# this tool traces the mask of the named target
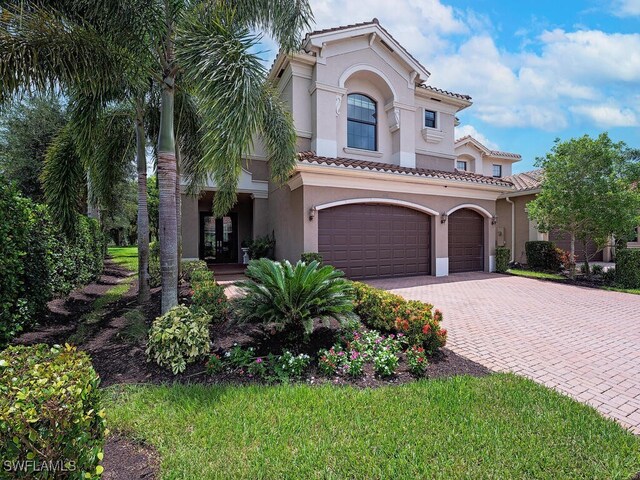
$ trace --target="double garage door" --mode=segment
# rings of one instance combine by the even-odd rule
[[[409,208],[392,205],[374,204],[350,204],[319,211],[319,250],[325,262],[345,272],[348,277],[355,279],[431,275],[431,216]],[[449,216],[449,229],[450,272],[482,270],[482,217],[470,210],[460,210]],[[475,223],[467,221],[469,216],[463,212],[472,212]],[[452,241],[451,227],[455,229],[456,239]]]

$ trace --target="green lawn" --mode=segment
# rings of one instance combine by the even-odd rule
[[[513,275],[534,278],[542,279],[561,280],[565,280],[567,278],[559,274],[540,272],[528,270],[518,269],[509,269],[508,272]]]
[[[619,292],[632,294],[636,295],[640,295],[640,289],[631,289],[621,288],[609,286],[604,286],[606,287],[601,287],[606,290]]]
[[[160,454],[162,479],[246,478],[250,479],[299,478],[423,478],[454,479],[460,478],[613,479],[627,480],[640,470],[640,440],[594,410],[520,377],[504,373],[482,378],[458,377],[446,380],[421,381],[401,386],[372,389],[327,386],[313,387],[304,385],[267,387],[143,386],[110,388],[107,408],[109,427],[154,445]]]
[[[131,247],[108,247],[108,255],[112,258],[114,262],[134,272],[138,272],[138,255],[137,246]]]

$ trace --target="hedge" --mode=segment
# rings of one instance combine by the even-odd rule
[[[616,253],[615,281],[618,286],[625,288],[629,288],[633,289],[640,288],[640,249],[619,249]]]
[[[77,226],[72,237],[68,238],[53,220],[46,206],[35,203],[23,197],[0,176],[0,273],[0,346],[6,343],[18,333],[35,322],[38,316],[46,312],[46,303],[54,297],[67,295],[73,288],[87,283],[96,278],[102,271],[106,247],[104,237],[97,222],[82,215],[78,215]]]
[[[561,262],[556,248],[554,242],[544,241],[527,241],[525,244],[525,249],[528,267],[533,270],[550,271],[555,272],[561,270]]]
[[[93,368],[87,354],[69,346],[62,347],[41,344],[32,346],[12,346],[0,353],[0,455],[2,472],[9,473],[10,478],[38,479],[57,478],[94,478],[100,476],[104,468],[98,464],[103,457],[103,446],[106,427],[101,404],[101,392],[99,388],[99,378]]]
[[[496,272],[503,273],[507,271],[509,267],[510,257],[510,249],[503,247],[496,247]]]

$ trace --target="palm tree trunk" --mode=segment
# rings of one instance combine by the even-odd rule
[[[170,75],[164,78],[162,94],[161,115],[158,148],[158,163],[157,167],[159,190],[159,232],[162,293],[161,310],[163,314],[177,304],[177,241],[176,170],[175,144],[173,119],[174,101],[174,77]]]
[[[93,202],[93,189],[90,174],[87,170],[87,216],[90,218],[95,219],[100,223],[100,210],[98,206]]]
[[[159,233],[162,295],[161,300],[161,313],[163,314],[178,304],[177,273],[177,252],[176,183],[177,179],[176,167],[174,121],[175,83],[176,75],[173,38],[174,30],[174,23],[172,15],[172,8],[169,0],[164,0],[167,29],[163,43],[162,61],[163,65],[163,70],[160,125],[158,135],[158,159],[157,163],[159,198]]]
[[[181,273],[182,248],[181,221],[181,203],[180,180],[180,165],[181,161],[179,144],[176,142],[176,214],[177,236],[177,255],[178,267],[177,278],[180,279]]]
[[[138,257],[139,266],[138,275],[139,282],[138,303],[142,304],[150,300],[149,270],[149,221],[147,191],[147,173],[146,150],[143,110],[140,99],[136,103],[136,119],[135,123],[136,131],[136,149],[138,181],[138,198],[137,231]]]

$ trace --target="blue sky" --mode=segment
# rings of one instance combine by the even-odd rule
[[[425,65],[432,75],[427,84],[473,96],[474,105],[459,114],[461,124],[456,135],[472,134],[492,148],[519,153],[524,159],[513,167],[518,172],[532,169],[536,157],[544,155],[551,147],[555,138],[565,139],[585,134],[596,135],[607,130],[614,140],[622,140],[632,147],[640,147],[640,0],[612,0],[590,1],[544,0],[512,2],[489,0],[311,0],[317,29],[368,20],[375,16],[389,32]]]

